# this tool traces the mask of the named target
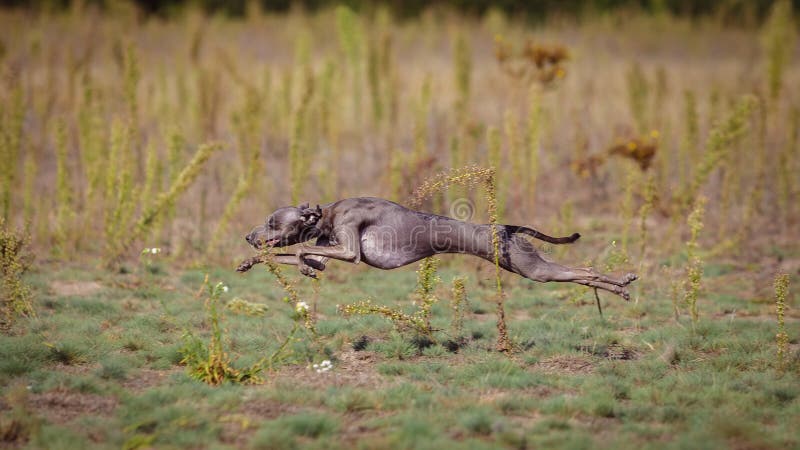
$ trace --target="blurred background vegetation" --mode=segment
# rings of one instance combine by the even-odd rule
[[[587,18],[594,15],[625,11],[652,14],[667,14],[695,18],[714,15],[729,24],[751,25],[764,18],[768,13],[773,0],[532,0],[450,0],[446,1],[430,0],[391,0],[387,1],[357,0],[340,1],[328,0],[259,0],[262,11],[277,13],[297,8],[313,11],[343,4],[359,12],[368,12],[379,5],[389,7],[396,17],[406,19],[416,17],[429,8],[445,8],[471,15],[482,15],[493,8],[535,23],[551,17]],[[134,2],[144,13],[162,16],[174,16],[187,6],[199,7],[209,13],[220,13],[235,17],[246,15],[249,0],[138,0]],[[66,9],[72,2],[68,0],[2,0],[0,5],[52,10]],[[115,0],[84,0],[83,3],[107,7]],[[800,9],[800,0],[792,0],[794,11]]]
[[[30,444],[31,448],[292,448],[294,444],[328,448],[403,448],[798,448],[800,348],[797,284],[800,272],[800,73],[794,1],[752,1],[326,2],[250,2],[176,2],[1,2],[0,24],[0,447]],[[496,337],[494,266],[479,259],[447,254],[425,271],[417,278],[411,267],[385,272],[334,261],[316,284],[288,266],[279,284],[263,269],[240,275],[232,269],[253,251],[242,237],[278,206],[370,195],[407,204],[412,191],[432,175],[473,165],[496,170],[497,205],[501,223],[529,225],[553,235],[583,234],[576,246],[536,245],[542,254],[565,264],[639,273],[630,303],[603,299],[604,318],[598,317],[591,291],[581,286],[534,283],[510,273],[502,278],[510,337],[520,350],[512,360],[490,350]],[[266,385],[246,390],[230,385],[213,390],[186,377],[180,364],[231,358],[238,372],[280,351],[306,319],[313,316],[319,340],[293,340]],[[451,332],[461,350],[409,339],[380,317],[344,318],[336,306],[364,300],[408,312],[413,302],[430,313],[431,328]],[[490,203],[481,193],[459,186],[429,200],[419,208],[476,222],[486,221]],[[335,367],[327,376],[309,369],[330,359]],[[264,317],[234,316],[235,307],[263,311]],[[204,283],[210,289],[206,303],[197,289]]]

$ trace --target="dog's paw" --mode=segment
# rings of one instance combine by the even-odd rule
[[[638,279],[638,275],[634,273],[627,273],[623,278],[623,284],[627,286],[629,284]]]
[[[316,278],[317,276],[316,271],[312,268],[309,266],[304,264],[299,267],[300,272],[305,276],[312,278]]]
[[[237,272],[242,273],[249,271],[253,266],[252,262],[248,260],[241,263],[236,269]]]

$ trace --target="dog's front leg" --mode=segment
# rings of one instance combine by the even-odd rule
[[[295,254],[276,254],[272,255],[260,255],[246,259],[237,267],[236,271],[242,273],[251,269],[254,265],[271,260],[279,264],[294,265],[298,265],[298,260]],[[314,269],[321,271],[325,270],[325,258],[312,256],[304,258],[304,262],[309,266]]]
[[[308,260],[307,255],[315,255],[320,257],[336,259],[357,264],[360,262],[360,240],[358,234],[348,229],[340,230],[336,234],[336,239],[331,241],[336,245],[322,245],[308,246],[300,245],[296,251],[297,263],[302,274],[311,277],[315,277],[316,275],[313,268],[303,262]],[[322,243],[318,241],[317,244]]]
[[[296,256],[296,263],[299,267],[301,273],[312,278],[316,276],[314,269],[305,262],[309,261],[309,256],[313,255],[336,259],[357,264],[360,260],[358,251],[346,247],[340,244],[335,246],[326,247],[312,246],[302,246],[297,249]]]

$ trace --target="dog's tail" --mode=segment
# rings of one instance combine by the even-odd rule
[[[547,235],[528,227],[511,225],[507,225],[506,228],[509,233],[522,233],[552,244],[568,244],[577,241],[580,237],[580,233],[574,233],[570,236],[566,237],[554,237]]]

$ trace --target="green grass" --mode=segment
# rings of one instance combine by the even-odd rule
[[[631,305],[605,298],[606,318],[600,320],[591,301],[572,303],[559,298],[561,286],[509,283],[507,310],[511,334],[520,347],[512,358],[492,351],[495,334],[493,314],[467,314],[464,327],[471,341],[455,353],[438,344],[421,348],[409,334],[398,333],[387,320],[375,317],[343,318],[337,312],[335,303],[370,295],[379,303],[412,309],[409,289],[415,277],[412,270],[352,273],[347,285],[324,281],[318,301],[320,345],[313,345],[301,332],[282,363],[264,374],[265,384],[253,386],[225,385],[213,388],[192,380],[179,365],[181,336],[187,330],[205,339],[209,333],[202,300],[194,297],[203,271],[148,274],[150,297],[122,287],[133,276],[125,274],[101,278],[99,290],[88,295],[62,295],[36,282],[38,318],[21,320],[14,335],[0,337],[0,381],[5,399],[19,386],[29,386],[28,408],[42,426],[33,428],[27,443],[44,448],[57,441],[64,448],[82,448],[90,444],[112,448],[162,447],[351,448],[356,439],[363,448],[517,448],[523,445],[568,448],[702,447],[719,448],[735,443],[763,448],[785,448],[799,445],[793,424],[800,416],[800,391],[797,373],[775,371],[774,325],[768,304],[756,303],[728,291],[701,297],[701,319],[696,329],[673,322],[670,301],[655,296],[638,305],[639,313],[630,314]],[[237,366],[244,367],[273,352],[294,323],[291,308],[282,301],[283,293],[261,269],[241,277],[223,270],[211,270],[211,279],[223,281],[235,296],[268,304],[269,314],[260,318],[225,313],[226,346]],[[57,392],[77,396],[98,395],[116,400],[113,412],[100,414],[79,401],[49,412],[34,399]],[[491,309],[490,290],[468,282],[471,305]],[[98,279],[97,275],[69,267],[49,274],[50,280]],[[450,311],[440,303],[433,310],[433,326],[447,329]],[[309,364],[331,358],[335,367],[330,373],[316,374]],[[311,285],[290,271],[302,298],[312,299]],[[354,351],[351,344],[366,335],[369,340],[360,352]],[[444,278],[459,270],[459,266],[445,268]],[[745,316],[731,315],[732,310],[748,312]],[[736,271],[718,277],[737,277]]]

